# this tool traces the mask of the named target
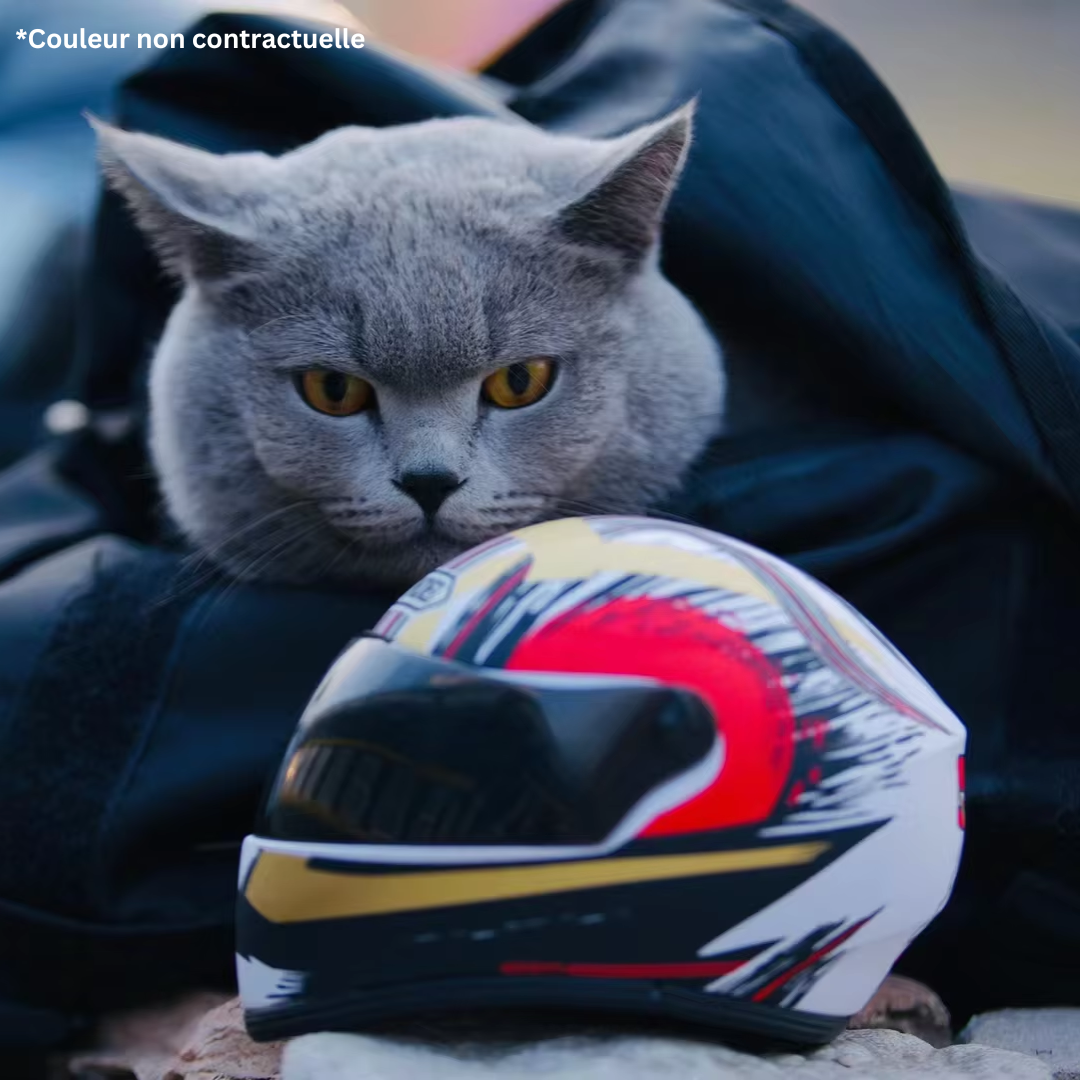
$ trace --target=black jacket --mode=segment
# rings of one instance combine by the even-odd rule
[[[899,645],[969,726],[969,842],[952,904],[905,958],[904,968],[937,986],[958,1016],[1000,1004],[1080,1004],[1080,723],[1076,692],[1080,605],[1080,249],[1076,216],[965,195],[966,232],[952,197],[894,101],[857,56],[833,34],[781,0],[576,0],[476,80],[434,75],[369,47],[361,51],[168,51],[126,83],[119,97],[118,122],[217,150],[286,150],[341,124],[391,125],[441,115],[508,112],[553,130],[614,135],[700,94],[697,139],[665,230],[665,269],[715,326],[731,356],[737,412],[754,382],[805,392],[811,414],[797,425],[766,409],[751,426],[711,447],[669,511],[766,547],[812,572],[853,602]],[[89,1014],[190,986],[229,980],[236,849],[304,701],[341,645],[376,619],[390,597],[228,585],[185,563],[161,523],[142,444],[145,361],[173,297],[117,200],[102,198],[80,320],[75,392],[103,422],[39,447],[0,477],[0,1036],[11,1043],[59,1042]],[[255,16],[212,16],[199,30],[291,30],[293,25]],[[969,234],[1036,297],[1024,299],[973,252]]]

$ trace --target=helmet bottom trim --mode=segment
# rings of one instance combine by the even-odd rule
[[[550,978],[495,978],[486,977],[397,984],[321,1001],[312,999],[245,1011],[245,1022],[251,1038],[264,1043],[319,1031],[375,1033],[374,1028],[415,1019],[457,1014],[476,1009],[504,1013],[518,1009],[539,1010],[549,1014],[574,1012],[573,1024],[598,1024],[606,1013],[608,1023],[634,1019],[634,1031],[641,1032],[641,1018],[669,1025],[712,1029],[726,1044],[751,1050],[790,1050],[828,1043],[845,1029],[849,1017],[816,1014],[649,981],[591,979],[586,982]]]

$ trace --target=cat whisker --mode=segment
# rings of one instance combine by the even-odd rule
[[[568,510],[571,515],[630,516],[650,518],[694,526],[698,524],[687,517],[653,508],[643,510],[639,508],[630,509],[616,505],[607,505],[579,500],[559,499],[556,508],[561,511]]]
[[[256,529],[264,526],[273,520],[297,510],[313,505],[311,500],[302,499],[291,502],[268,512],[238,528],[207,550],[210,555],[218,554],[234,543],[241,537]]]
[[[510,515],[502,515],[490,513],[479,515],[484,524],[484,528],[489,534],[492,528],[510,531],[536,523],[542,518],[539,509],[526,514],[518,513]]]
[[[236,545],[242,538],[291,512],[310,504],[310,500],[299,500],[282,507],[277,508],[238,528],[216,544],[209,546],[201,551],[192,553],[183,559],[179,586],[154,603],[158,607],[175,601],[190,592],[195,591],[207,582],[226,575],[215,562],[215,558]]]
[[[563,497],[557,497],[553,508],[560,512],[569,511],[575,513],[609,515],[625,514],[630,512],[627,507],[612,503],[603,503],[587,500],[574,499]]]
[[[285,539],[255,556],[218,591],[208,594],[206,607],[192,628],[198,629],[204,626],[214,612],[243,585],[252,580],[260,578],[275,561],[293,552],[298,544],[320,530],[323,526],[318,522],[306,522],[297,530],[293,530]]]
[[[346,542],[323,571],[324,576],[329,579],[334,569],[345,555],[351,555],[356,547],[356,541],[351,538],[346,538]]]
[[[198,590],[209,581],[225,576],[224,571],[212,561],[207,552],[193,552],[182,557],[179,569],[175,577],[175,585],[151,605],[151,610],[155,610],[181,599],[187,595]]]
[[[347,512],[358,509],[366,504],[368,500],[364,499],[333,498],[319,499],[319,504],[322,509],[327,512]]]
[[[329,521],[334,524],[343,523],[350,523],[360,519],[369,519],[384,516],[384,512],[376,508],[361,510],[326,512],[326,516]]]
[[[345,529],[350,533],[371,534],[377,534],[381,536],[392,536],[414,533],[417,527],[416,523],[411,521],[397,524],[376,521],[367,523],[352,521],[339,523],[339,527]]]

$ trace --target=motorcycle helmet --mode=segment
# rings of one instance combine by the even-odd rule
[[[335,662],[301,718],[257,827],[242,848],[237,926],[238,976],[248,1030],[262,1040],[447,1011],[512,1008],[644,1015],[708,1025],[730,1038],[793,1045],[828,1042],[863,1007],[909,942],[946,903],[957,868],[963,836],[963,726],[918,674],[866,620],[822,585],[774,556],[704,529],[648,519],[600,517],[549,522],[508,534],[462,555],[421,580]]]

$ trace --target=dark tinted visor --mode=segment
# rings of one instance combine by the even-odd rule
[[[631,679],[548,676],[514,672],[508,679],[491,675],[490,670],[423,655],[374,637],[355,642],[334,666],[306,710],[266,804],[259,835],[288,840],[401,844],[580,845],[602,842],[647,794],[705,760],[718,735],[710,711],[695,693]]]

